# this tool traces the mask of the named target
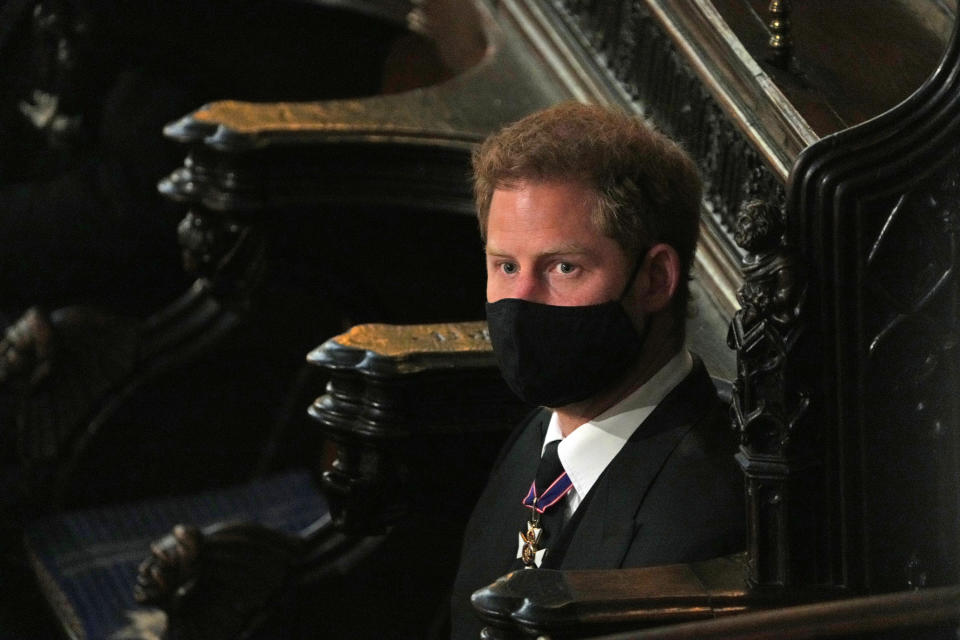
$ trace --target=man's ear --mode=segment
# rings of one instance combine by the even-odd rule
[[[661,243],[654,246],[647,252],[633,288],[641,310],[647,314],[659,312],[669,306],[679,286],[681,274],[679,255],[671,245]]]

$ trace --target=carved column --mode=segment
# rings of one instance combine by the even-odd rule
[[[744,268],[745,281],[737,296],[741,307],[733,319],[728,336],[729,346],[737,350],[737,373],[731,410],[733,422],[740,435],[741,448],[737,458],[745,474],[748,520],[749,582],[758,587],[788,587],[807,581],[811,548],[816,536],[811,530],[814,520],[809,499],[816,484],[817,462],[812,440],[800,427],[809,403],[808,395],[789,385],[786,361],[804,332],[798,320],[798,307],[806,292],[791,251],[782,244],[783,214],[780,208],[757,200],[747,203],[737,217],[735,240],[747,253]]]
[[[265,266],[266,243],[255,217],[238,215],[230,211],[212,210],[196,199],[208,190],[213,176],[202,149],[193,148],[187,156],[183,165],[160,183],[159,190],[172,200],[191,203],[191,207],[179,224],[177,231],[184,269],[198,276],[204,286],[212,286],[221,294],[238,294],[242,297],[248,296],[261,280]]]
[[[196,208],[187,212],[177,227],[184,269],[213,284],[222,292],[233,291],[248,291],[256,285],[262,275],[265,256],[265,244],[261,235],[253,225],[239,222],[222,213],[212,214]]]

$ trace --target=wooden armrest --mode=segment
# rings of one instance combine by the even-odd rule
[[[544,81],[542,64],[520,44],[508,25],[494,20],[481,0],[453,3],[435,0],[423,6],[447,5],[451,14],[434,19],[471,21],[481,37],[474,38],[476,50],[454,56],[473,64],[444,82],[389,94],[308,102],[253,102],[233,100],[213,101],[165,128],[165,136],[191,147],[190,155],[185,164],[160,182],[159,189],[166,197],[183,202],[198,203],[214,211],[246,211],[276,205],[359,202],[404,203],[422,209],[473,213],[473,204],[467,179],[469,150],[491,131],[526,114],[571,96],[554,83]],[[443,29],[433,28],[440,56],[455,43],[446,42]]]
[[[556,570],[522,570],[513,572],[473,594],[472,603],[479,616],[488,624],[485,634],[490,639],[536,636],[565,637],[583,637],[632,629],[712,619],[791,604],[832,599],[842,594],[840,590],[821,588],[787,589],[752,589],[747,580],[747,554],[743,553],[700,562],[628,569],[560,571]]]
[[[443,0],[428,0],[411,16],[419,30],[433,42],[441,59],[458,74],[448,81],[395,94],[316,102],[284,102],[262,103],[228,100],[211,103],[165,128],[166,136],[181,142],[199,142],[224,151],[236,151],[279,144],[310,144],[326,141],[341,142],[353,140],[374,143],[387,141],[430,142],[463,147],[478,141],[496,127],[557,100],[559,89],[537,79],[530,66],[536,64],[529,51],[518,45],[504,21],[495,20],[481,0],[456,3]],[[469,33],[460,42],[450,36],[450,31]]]
[[[322,484],[339,526],[355,533],[376,533],[412,510],[435,512],[435,504],[452,505],[444,511],[461,527],[485,477],[506,433],[528,409],[508,390],[497,368],[484,321],[410,325],[367,324],[358,326],[324,343],[307,357],[309,362],[323,369],[330,376],[325,394],[316,400],[308,411],[320,430],[337,446],[337,460],[323,473]]]
[[[526,409],[509,393],[498,372],[484,322],[411,325],[363,324],[331,339],[310,353],[307,359],[330,377],[326,392],[308,410],[318,426],[337,446],[337,459],[321,478],[324,497],[331,503],[331,517],[309,538],[294,536],[254,524],[222,525],[203,529],[181,527],[153,546],[151,557],[141,566],[136,596],[140,602],[162,604],[170,616],[170,628],[180,637],[231,637],[247,627],[294,578],[308,575],[363,574],[356,562],[374,562],[379,572],[391,573],[390,562],[399,562],[407,572],[429,553],[438,553],[430,570],[452,573],[462,526],[504,434]],[[432,602],[441,598],[428,589],[444,591],[449,577],[431,580],[425,571],[421,597]],[[369,559],[380,543],[396,545],[395,539],[406,540],[383,561]]]
[[[154,603],[176,618],[169,625],[178,629],[172,637],[229,638],[230,632],[246,626],[275,599],[316,569],[342,562],[347,555],[341,540],[332,530],[327,502],[316,490],[312,474],[303,469],[266,476],[245,484],[191,494],[52,514],[29,522],[24,528],[23,547],[45,601],[69,637],[146,637],[144,626],[163,622],[164,617]],[[141,559],[152,551],[150,556],[137,571]],[[192,526],[173,527],[178,521]],[[356,541],[355,550],[365,541]],[[158,541],[148,549],[148,541]]]
[[[232,638],[242,632],[284,588],[304,552],[305,544],[299,537],[254,523],[218,524],[202,529],[188,525],[176,525],[170,534],[151,544],[151,555],[140,564],[134,592],[135,600],[142,605],[159,605],[168,615],[168,633],[177,638]]]
[[[490,637],[535,636],[583,636],[675,622],[707,619],[758,608],[764,605],[763,595],[749,591],[745,577],[746,554],[742,554],[697,563],[668,565],[633,569],[560,571],[556,570],[522,570],[513,572],[473,594],[472,603],[479,616],[488,624]]]
[[[605,640],[685,640],[692,637],[701,640],[788,640],[847,637],[862,638],[866,634],[882,633],[883,638],[913,639],[919,637],[951,638],[955,634],[957,621],[960,617],[960,587],[952,586],[906,591],[788,607],[707,621],[682,624],[609,636]]]

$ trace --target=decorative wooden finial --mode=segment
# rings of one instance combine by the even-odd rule
[[[791,10],[790,0],[771,0],[768,10],[770,17],[768,25],[770,32],[770,37],[768,44],[771,54],[771,62],[783,68],[788,68],[793,45],[790,16]]]

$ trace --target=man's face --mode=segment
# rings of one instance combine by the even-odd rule
[[[627,255],[616,241],[596,230],[590,218],[594,199],[590,189],[575,183],[521,181],[513,189],[495,189],[491,202],[487,226],[486,260],[487,274],[487,302],[493,302],[505,298],[516,298],[539,303],[562,306],[592,305],[620,298],[632,266]]]

